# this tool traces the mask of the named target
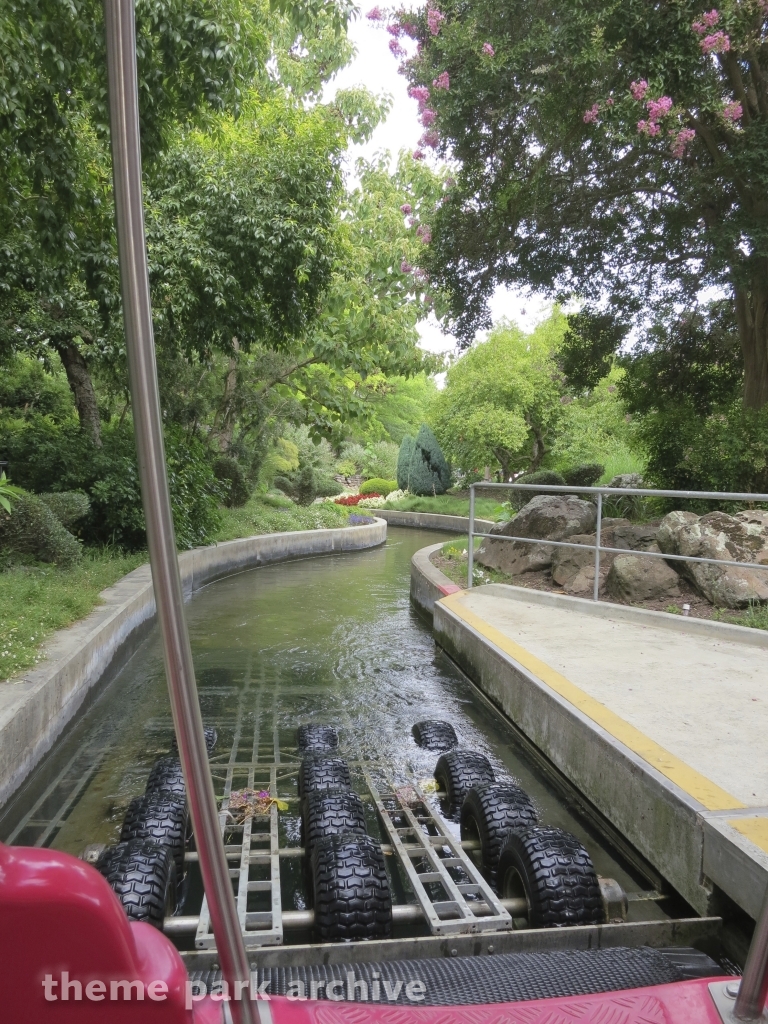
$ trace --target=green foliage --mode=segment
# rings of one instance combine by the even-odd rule
[[[11,414],[23,417],[39,414],[47,415],[57,422],[70,418],[73,413],[72,396],[58,357],[53,354],[48,370],[40,360],[13,354],[0,368],[0,410],[5,414]]]
[[[577,392],[592,390],[611,370],[614,355],[621,345],[627,333],[627,328],[624,324],[618,323],[613,315],[596,311],[587,307],[577,313],[566,316],[568,325],[559,352],[559,362],[564,375],[570,386]]]
[[[11,484],[8,480],[4,471],[0,473],[0,508],[9,514],[11,511],[11,501],[14,500],[23,493],[21,489]]]
[[[426,424],[422,424],[414,442],[413,452],[409,472],[409,490],[416,495],[437,495],[445,493],[451,482],[450,470],[434,433]]]
[[[47,506],[65,528],[71,531],[72,527],[86,518],[90,512],[90,501],[85,494],[75,491],[52,493],[43,493],[38,496]]]
[[[261,464],[259,471],[259,482],[260,488],[265,489],[269,488],[277,477],[291,473],[299,468],[299,448],[293,441],[278,436],[270,446]]]
[[[223,503],[228,507],[237,507],[246,503],[251,493],[244,471],[236,459],[226,456],[222,456],[213,461],[213,475],[226,489],[226,496]]]
[[[567,482],[560,473],[552,470],[539,470],[528,474],[524,474],[515,479],[515,483],[530,485],[541,485],[554,486],[563,485]],[[510,500],[511,506],[516,509],[520,509],[536,496],[553,492],[519,491],[514,491]]]
[[[339,485],[333,478],[335,461],[332,449],[328,441],[324,439],[313,439],[307,426],[285,426],[287,438],[297,449],[297,465],[295,470],[276,476],[274,482],[276,486],[303,505],[311,504],[316,497],[336,495],[339,491]]]
[[[78,542],[65,528],[46,504],[34,495],[22,494],[17,496],[10,513],[0,512],[0,548],[17,555],[26,555],[43,562],[50,562],[65,566],[73,564],[81,558],[81,548]]]
[[[410,474],[410,469],[415,443],[414,439],[410,434],[406,434],[403,438],[399,449],[398,458],[396,469],[396,477],[398,489],[405,491],[409,490]]]
[[[389,502],[383,507],[403,511],[426,512],[467,517],[469,512],[469,503],[468,496],[460,496],[449,494],[444,494],[432,497],[409,495],[394,502]],[[485,498],[477,495],[475,505],[476,517],[492,521],[499,501],[495,498]]]
[[[390,479],[396,477],[399,446],[390,441],[377,441],[367,446],[364,453],[363,466],[363,474],[367,479],[375,477]]]
[[[306,507],[291,502],[275,504],[273,499],[254,495],[244,507],[225,511],[221,525],[215,537],[217,542],[265,533],[312,529],[332,528],[346,525],[349,509],[330,502]]]
[[[570,486],[581,486],[590,487],[595,485],[605,472],[605,466],[597,463],[579,465],[563,471],[562,476],[566,484]]]
[[[359,493],[366,494],[376,493],[385,496],[397,489],[397,481],[393,479],[373,478],[363,483],[359,489]]]

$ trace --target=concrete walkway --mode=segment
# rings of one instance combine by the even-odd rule
[[[447,595],[434,605],[435,636],[475,681],[701,913],[717,912],[720,891],[754,917],[759,911],[768,878],[768,759],[765,754],[768,714],[768,632],[497,585]]]

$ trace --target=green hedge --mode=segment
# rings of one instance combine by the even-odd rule
[[[0,511],[0,548],[15,554],[28,555],[40,561],[67,566],[77,562],[82,556],[81,546],[75,538],[62,524],[47,505],[37,495],[23,494],[13,500],[11,514]]]
[[[85,494],[75,491],[66,491],[55,493],[43,493],[38,496],[48,507],[64,527],[70,531],[74,524],[83,521],[90,513],[90,501]]]
[[[384,496],[398,489],[396,480],[391,480],[380,478],[373,478],[366,481],[360,486],[359,491],[362,494],[377,493]]]

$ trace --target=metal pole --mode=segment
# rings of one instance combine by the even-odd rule
[[[470,488],[469,521],[468,542],[468,589],[473,587],[474,538],[474,522],[475,500],[475,485],[471,483]]]
[[[202,874],[223,974],[232,995],[248,991],[249,967],[236,910],[233,891],[218,822],[218,813],[209,767],[183,602],[167,479],[155,355],[144,228],[133,0],[104,0],[114,187],[120,273],[133,415],[154,591],[164,644],[164,657],[172,710]],[[251,999],[238,998],[229,1003],[236,1024],[254,1024]]]
[[[602,508],[602,494],[600,491],[597,496],[597,514],[596,533],[595,556],[594,568],[595,572],[594,582],[593,597],[593,601],[599,601],[599,582],[600,556],[601,534]]]
[[[768,890],[766,890],[762,910],[756,925],[735,1004],[734,1014],[737,1019],[747,1021],[761,1020],[768,993]]]

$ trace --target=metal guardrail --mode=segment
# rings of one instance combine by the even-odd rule
[[[483,483],[470,484],[469,534],[468,541],[468,588],[473,588],[474,556],[474,538],[478,537],[506,541],[514,541],[543,546],[594,550],[594,576],[593,601],[599,601],[599,575],[601,554],[630,554],[630,549],[601,546],[603,496],[667,497],[680,499],[756,502],[768,502],[768,494],[729,492],[681,491],[636,488],[586,487],[575,486],[502,483]],[[498,533],[479,533],[474,530],[476,489],[502,489],[545,493],[595,496],[597,509],[595,544],[591,545],[540,538],[524,537]],[[746,568],[768,570],[768,563],[758,563],[680,555],[631,549],[631,554],[644,557]]]

